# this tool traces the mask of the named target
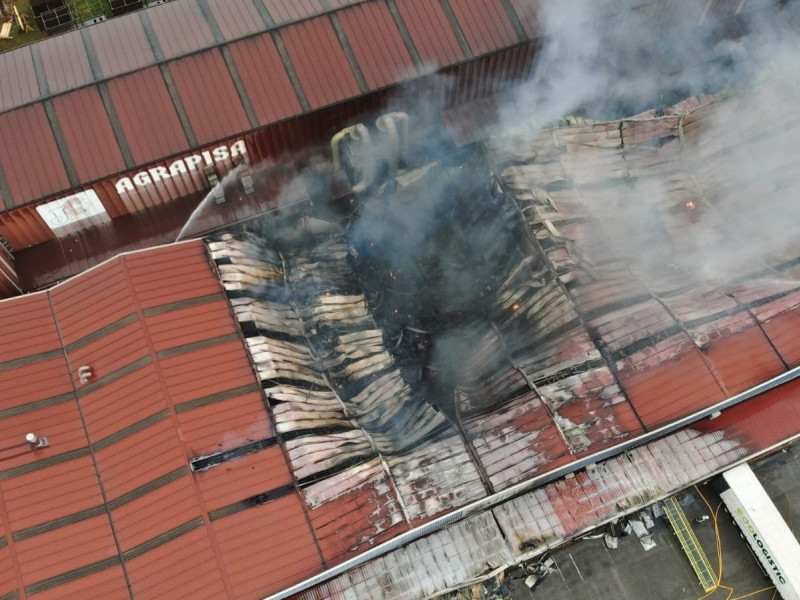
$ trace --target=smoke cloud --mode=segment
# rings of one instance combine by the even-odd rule
[[[761,0],[742,1],[734,15],[723,18],[713,13],[709,2],[695,0],[649,3],[621,15],[616,3],[595,0],[517,1],[522,10],[535,10],[543,41],[531,78],[517,86],[500,109],[497,122],[486,124],[496,156],[561,170],[562,178],[531,178],[527,183],[556,197],[555,182],[571,187],[563,195],[578,194],[588,224],[563,231],[573,254],[583,254],[588,262],[622,262],[655,288],[668,290],[733,285],[750,273],[767,271],[785,288],[794,276],[780,264],[798,255],[796,230],[800,128],[795,125],[800,85],[800,54],[796,35],[776,31],[773,24],[796,13],[793,4]],[[390,102],[390,108],[407,112],[418,134],[401,162],[401,176],[388,178],[391,143],[374,132],[370,147],[353,152],[364,160],[375,183],[339,219],[318,212],[328,198],[330,166],[323,162],[302,172],[303,183],[312,198],[301,221],[288,211],[258,231],[269,240],[294,249],[332,233],[346,237],[350,264],[356,272],[373,314],[408,383],[434,396],[458,385],[464,364],[485,345],[495,353],[489,315],[498,289],[522,258],[519,216],[496,186],[480,149],[458,150],[447,138],[439,121],[440,106],[426,100],[410,106],[406,98]],[[625,119],[634,116],[640,121],[670,120],[668,133],[643,145],[628,144]],[[619,145],[590,142],[585,149],[563,152],[559,129],[618,135]],[[491,373],[511,367],[505,355],[485,368]],[[327,219],[334,224],[311,231],[309,217]]]
[[[651,3],[623,14],[607,14],[608,3],[588,0],[564,0],[536,4],[544,41],[533,76],[513,93],[493,131],[497,148],[522,145],[545,129],[593,120],[605,121],[635,116],[654,120],[670,113],[670,107],[691,96],[713,94],[700,100],[712,104],[697,108],[697,102],[671,112],[689,112],[679,130],[659,141],[664,146],[651,149],[651,168],[640,168],[637,162],[646,152],[625,147],[625,130],[619,151],[590,150],[603,160],[584,160],[575,152],[572,172],[581,171],[576,186],[593,219],[600,225],[612,254],[642,272],[643,278],[662,278],[664,270],[679,269],[684,280],[722,284],[738,281],[746,274],[773,269],[797,253],[796,223],[800,137],[795,115],[800,95],[800,49],[797,32],[798,15],[796,3],[767,0],[741,2],[733,15],[715,15],[710,3],[693,0]],[[614,186],[613,198],[594,189],[603,182]],[[594,243],[578,231],[575,242],[587,248]],[[773,275],[784,281],[789,275],[784,271]],[[540,153],[535,162],[548,162]]]

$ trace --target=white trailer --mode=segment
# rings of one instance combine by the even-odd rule
[[[771,579],[781,597],[785,600],[800,600],[800,544],[751,469],[746,463],[725,472],[722,476],[720,495],[742,533]]]

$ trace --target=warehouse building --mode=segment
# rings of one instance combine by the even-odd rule
[[[542,45],[536,3],[522,0],[373,0],[362,2],[255,0],[176,0],[0,55],[0,69],[20,84],[0,90],[0,128],[8,142],[0,147],[4,296],[0,304],[0,526],[0,598],[366,598],[422,598],[481,579],[626,512],[798,437],[798,245],[757,247],[731,279],[710,284],[691,231],[711,215],[727,228],[714,254],[733,253],[773,199],[793,195],[798,126],[779,76],[732,94],[697,95],[652,111],[603,121],[572,119],[483,145],[485,123],[498,117],[503,98],[533,71]],[[768,26],[790,34],[799,14],[795,3],[708,1],[679,17],[733,40]],[[619,203],[645,197],[653,218],[624,238],[680,261],[678,268],[623,254],[611,214],[624,215]],[[686,6],[681,1],[607,1],[598,14],[597,26],[631,16],[666,24]],[[392,153],[366,143],[360,125],[380,115],[382,125],[411,123]],[[763,163],[744,174],[733,168],[743,137]],[[350,126],[344,158],[329,150],[332,136]],[[430,215],[423,244],[404,218]],[[463,268],[479,274],[467,285],[442,286]],[[738,113],[755,115],[732,130],[718,125]],[[435,349],[445,347],[470,349],[447,361]],[[652,180],[670,181],[669,194],[652,194]],[[369,169],[372,155],[381,155],[381,169]],[[776,216],[791,223],[794,208]],[[763,97],[779,99],[763,112]]]

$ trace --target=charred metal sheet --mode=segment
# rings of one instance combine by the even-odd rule
[[[431,598],[469,583],[487,578],[518,562],[528,559],[623,514],[639,509],[744,458],[751,450],[728,438],[722,431],[703,433],[690,428],[633,450],[565,480],[561,479],[413,542],[303,593],[299,598],[306,600],[334,597],[354,600],[375,589],[392,590],[398,597]]]
[[[459,587],[463,582],[472,580],[507,564],[513,559],[509,546],[495,520],[488,512],[468,519],[430,537],[413,543],[379,560],[364,566],[318,587],[300,597],[307,599],[320,600],[333,597],[345,600],[358,600],[375,596],[376,590],[382,590],[397,598],[429,598],[451,587]]]

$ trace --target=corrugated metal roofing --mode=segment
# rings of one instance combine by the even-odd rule
[[[441,5],[427,0],[397,0],[396,5],[422,62],[425,67],[434,69],[443,65],[452,64],[464,59],[464,53]]]
[[[280,32],[287,50],[310,106],[313,109],[351,97],[359,95],[361,91],[331,22],[326,19],[315,19],[288,26]],[[314,44],[307,44],[310,39],[316,40]]]
[[[8,550],[31,562],[40,543],[54,547],[53,562],[21,565],[22,582],[8,590],[27,588],[30,593],[80,593],[105,597],[124,589],[126,575],[136,597],[235,597],[266,594],[393,535],[444,510],[463,504],[486,493],[464,442],[456,435],[387,463],[386,472],[373,464],[359,488],[325,489],[332,477],[297,491],[283,451],[289,446],[275,437],[273,422],[201,244],[191,243],[124,256],[37,297],[40,305],[0,303],[0,316],[7,307],[26,306],[40,325],[42,339],[60,333],[51,349],[16,357],[0,368],[0,384],[9,392],[0,419],[7,438],[36,425],[55,432],[60,445],[12,459],[0,468],[0,493],[8,481],[51,470],[52,484],[69,485],[76,511],[67,525],[42,522],[65,507],[17,504]],[[578,420],[594,410],[613,425],[593,430],[603,434],[618,426],[622,436],[640,430],[630,407],[637,408],[648,426],[666,417],[644,396],[631,393],[647,377],[663,376],[670,410],[690,411],[700,399],[688,397],[676,382],[695,378],[715,397],[778,367],[776,352],[758,337],[758,326],[777,337],[796,325],[797,299],[790,294],[752,308],[753,320],[724,317],[723,334],[711,344],[729,343],[731,351],[718,357],[700,350],[687,331],[675,332],[677,307],[641,300],[631,304],[647,327],[627,328],[630,314],[597,321],[612,303],[647,293],[638,283],[620,277],[614,286],[575,287],[575,306],[561,305],[570,318],[579,313],[599,329],[598,338],[619,356],[613,364],[631,403],[614,383],[609,370],[589,372],[554,391],[574,393],[574,398],[554,409],[590,432],[596,423]],[[560,461],[567,448],[580,455],[570,438],[558,442],[542,418],[548,390],[543,384],[543,395],[525,407],[532,417],[512,406],[494,422],[477,423],[471,443],[494,488],[545,469],[538,455]],[[596,494],[600,484],[588,474],[516,509],[527,527],[543,514],[552,517],[562,533],[592,523],[585,518],[604,514],[611,506],[582,500],[580,485]],[[677,440],[694,454],[674,461],[680,473],[703,474],[709,452],[725,460],[741,456],[738,444],[714,436]],[[271,445],[225,467],[194,474],[185,465],[200,452],[236,447],[259,439]],[[521,433],[540,434],[519,437],[527,462],[518,470],[508,468],[490,446],[506,423],[518,417]],[[481,557],[508,557],[506,537],[494,534],[502,527],[489,518],[484,535],[471,531],[472,539],[482,539]],[[421,560],[434,562],[439,550],[431,547],[400,562],[396,554],[382,574]],[[97,540],[98,555],[78,558],[64,549],[80,540]],[[96,367],[95,380],[84,387],[75,382],[75,368],[85,361]],[[278,552],[291,553],[297,568],[290,576],[268,560]],[[667,330],[652,353],[622,352],[642,339],[655,337]],[[775,346],[785,360],[798,350],[791,334]],[[83,509],[101,486],[110,504]],[[573,156],[565,156],[561,166],[582,186]],[[431,583],[408,579],[398,586],[415,592]],[[566,266],[571,258],[556,246],[550,259]],[[557,132],[552,143],[571,147],[570,132]],[[358,572],[345,585],[363,589],[367,577]],[[108,514],[118,531],[108,554]],[[553,360],[564,348],[543,348],[543,360]],[[601,436],[589,440],[595,449],[609,442]],[[741,293],[737,297],[746,304],[760,296]],[[446,555],[440,572],[455,570]],[[280,534],[269,524],[282,518]],[[345,512],[352,517],[339,521],[334,517]]]
[[[13,306],[6,303],[0,303],[0,362],[4,363],[45,352],[56,351],[60,344],[57,331],[53,325],[52,315],[49,310],[49,305],[46,294],[38,293],[21,297]]]
[[[36,198],[69,187],[69,181],[44,106],[37,104],[0,115],[0,129],[3,133],[3,144],[0,144],[0,160],[12,196],[20,204],[24,202],[23,198]]]
[[[90,27],[85,30],[94,48],[96,60],[104,77],[112,77],[146,67],[154,62],[155,56],[146,34],[139,14],[129,14],[103,22],[102,27]],[[143,89],[150,89],[145,86]]]
[[[246,131],[249,127],[247,117],[227,67],[219,50],[215,49],[178,60],[170,64],[170,71],[198,144],[204,144],[229,136],[231,132]]]
[[[321,0],[255,0],[263,3],[266,7],[273,20],[278,24],[299,20],[325,11]]]
[[[118,115],[120,124],[134,161],[138,163],[145,163],[186,150],[189,146],[176,111],[161,73],[157,67],[153,67],[108,82],[108,90]]]
[[[518,41],[514,28],[506,10],[503,0],[449,0],[452,10],[474,55],[478,55],[507,46],[512,45]]]
[[[43,40],[36,46],[36,51],[40,53],[49,92],[54,94],[87,84],[94,80],[93,74],[82,38],[79,31],[74,31]]]
[[[369,88],[376,89],[416,76],[416,68],[402,37],[392,17],[389,7],[382,4],[365,3],[343,12],[339,17],[344,31]]]
[[[157,6],[146,13],[148,19],[155,34],[159,47],[164,58],[169,59],[207,47],[214,43],[214,36],[205,17],[202,13],[197,0],[182,0],[178,2],[171,2]]]
[[[240,41],[230,46],[231,54],[238,70],[247,94],[252,104],[259,123],[264,125],[302,113],[302,107],[273,40],[270,36],[260,36]]]
[[[78,177],[83,180],[90,180],[102,177],[108,173],[123,170],[125,166],[124,159],[118,145],[109,119],[97,89],[91,87],[59,96],[53,100],[53,106],[61,127],[68,150]],[[104,147],[104,152],[97,152],[98,146]]]
[[[459,506],[476,496],[436,497],[451,488],[433,466],[445,456],[445,447],[435,446],[432,454],[369,462],[298,491],[251,368],[218,281],[199,241],[121,256],[47,292],[0,302],[0,324],[26,314],[25,327],[2,327],[0,378],[11,373],[19,393],[4,397],[0,421],[4,439],[14,439],[30,429],[51,437],[51,447],[27,458],[0,458],[0,505],[14,535],[8,546],[20,562],[21,585],[29,592],[57,598],[74,592],[85,598],[126,597],[128,582],[136,597],[263,597],[407,530],[413,516],[436,514],[436,506]],[[489,513],[444,531],[334,581],[308,596],[338,591],[345,599],[390,579],[397,590],[412,597],[446,587],[457,565],[480,577],[487,565],[501,566],[557,537],[566,537],[614,515],[626,497],[634,504],[666,492],[746,454],[740,429],[728,440],[709,430],[702,435],[689,430],[620,458],[629,477],[633,464],[642,481],[626,483],[610,463],[506,504]],[[496,490],[569,461],[570,457],[542,402],[520,397],[496,414],[470,420],[464,425]],[[233,449],[258,440],[272,440],[266,448],[193,475],[186,464],[190,458]],[[790,417],[772,415],[768,442],[792,429]],[[585,390],[606,389],[610,380],[600,372],[580,380]],[[97,369],[86,387],[69,376],[84,362]],[[783,307],[763,312],[771,320],[793,309],[794,301],[784,300]],[[473,558],[436,549],[440,543],[471,550]],[[395,577],[398,572],[413,574],[418,564],[426,564],[426,576]],[[782,410],[793,405],[775,391],[763,398],[778,398]],[[9,573],[1,590],[20,589]],[[42,543],[53,549],[47,561],[40,561]],[[58,373],[61,380],[42,381],[43,375]],[[741,422],[722,417],[713,426]],[[461,442],[449,440],[445,444],[449,452]],[[92,552],[74,552],[88,543]],[[470,545],[456,542],[469,534]],[[513,446],[513,462],[505,459]]]
[[[543,0],[510,0],[510,3],[514,10],[527,36],[533,38],[538,36],[542,33],[538,15]],[[661,5],[670,4],[662,2]]]
[[[3,79],[7,81],[14,81],[13,85],[4,85],[0,91],[0,110],[7,111],[37,99],[41,96],[35,73],[31,46],[26,46],[0,54],[0,71],[4,74]]]
[[[308,547],[314,545],[314,537],[298,493],[292,493],[271,502],[215,520],[213,526],[218,540],[223,563],[229,575],[235,598],[258,598],[263,596],[265,590],[279,590],[294,582],[318,572],[322,566],[320,556],[315,552],[309,554]]]
[[[561,479],[430,535],[313,588],[299,597],[316,600],[331,597],[356,600],[375,589],[391,589],[400,597],[429,597],[442,590],[484,577],[493,568],[508,566],[519,560],[525,560],[619,516],[620,511],[632,512],[797,435],[800,414],[795,407],[800,385],[796,380],[724,412],[720,418],[704,421],[600,464],[590,471],[579,472],[572,479]]]
[[[388,411],[413,405],[399,380],[389,398],[379,396],[390,385],[378,378],[361,383],[354,367],[348,383],[359,382],[357,396],[343,387],[333,404],[325,404],[327,386],[338,377],[335,368],[324,381],[314,356],[319,352],[337,366],[350,355],[377,357],[385,341],[378,332],[378,351],[341,338],[344,325],[370,340],[371,315],[322,318],[326,302],[358,305],[362,297],[337,298],[336,289],[358,294],[348,279],[349,267],[332,257],[347,251],[333,236],[318,245],[271,255],[269,241],[249,234],[222,236],[210,244],[227,290],[235,295],[236,316],[254,333],[247,340],[258,372],[269,394],[279,431],[298,432],[286,445],[293,469],[302,482],[314,478],[304,492],[322,553],[333,564],[361,542],[376,543],[387,527],[413,526],[476,499],[701,410],[792,365],[769,342],[763,324],[796,311],[799,305],[795,248],[785,250],[783,278],[760,274],[720,283],[692,277],[691,267],[649,270],[630,258],[622,264],[596,217],[620,190],[612,186],[617,179],[634,188],[656,168],[680,167],[673,144],[691,144],[696,129],[675,140],[676,109],[663,117],[648,115],[621,122],[557,127],[540,132],[530,144],[496,141],[499,157],[511,152],[514,158],[503,164],[503,178],[541,249],[526,266],[539,275],[520,274],[502,289],[519,304],[510,311],[507,304],[490,305],[491,333],[474,344],[473,362],[464,366],[480,384],[473,398],[467,385],[458,405],[469,416],[463,420],[464,440],[446,431],[394,457],[400,443],[373,425],[374,410],[365,415],[365,403]],[[551,489],[509,517],[502,538],[512,540],[517,557],[547,544],[549,535],[567,536],[615,515],[619,504],[667,494],[678,481],[695,480],[747,454],[739,440],[690,430],[654,444],[633,490],[586,473]],[[386,463],[386,485],[377,484],[382,472],[370,471],[380,492],[360,493],[367,462],[331,474],[324,472],[367,436]],[[641,226],[637,234],[655,245],[653,230],[670,232],[677,246],[691,228],[684,221],[683,195],[658,197],[654,210],[659,226]],[[497,367],[496,384],[480,371],[482,357],[500,354],[491,337],[499,337],[515,364]],[[414,598],[448,586],[440,580],[430,590],[413,577],[392,579],[392,589]],[[312,349],[304,347],[303,319],[325,322],[327,338]],[[283,365],[274,359],[283,339],[277,333],[293,337],[297,363]],[[704,97],[682,107],[726,114],[725,103]],[[525,376],[527,396],[492,394],[498,384],[514,392],[516,370]],[[270,290],[276,284],[294,291],[295,304],[284,306]],[[302,389],[282,380],[307,380],[315,383],[314,403],[305,400]],[[318,420],[338,429],[331,436],[302,431]],[[391,571],[396,555],[376,565],[379,572]],[[322,593],[358,595],[331,584]],[[245,277],[242,255],[259,276]],[[701,167],[693,173],[702,182],[707,176]],[[399,498],[403,517],[391,507]],[[369,518],[350,520],[361,509]],[[436,422],[428,414],[415,422]],[[335,539],[353,540],[342,548]],[[378,514],[380,528],[369,523]],[[481,400],[490,407],[479,414]],[[359,570],[353,578],[369,577]]]
[[[114,175],[132,167],[168,157],[187,149],[186,136],[195,147],[307,112],[416,77],[418,60],[428,67],[446,68],[464,59],[456,35],[478,36],[478,29],[456,33],[440,4],[431,0],[403,0],[395,11],[387,0],[323,3],[316,1],[257,0],[242,3],[177,0],[147,10],[125,15],[83,30],[66,33],[39,44],[2,54],[0,66],[4,81],[15,82],[0,92],[0,112],[37,101],[43,92],[47,98],[89,84],[97,85],[102,96],[107,85],[110,98],[104,105],[112,122],[118,117],[121,126],[114,139],[104,135],[96,139],[96,154],[114,157],[129,147],[133,164],[120,169],[117,159],[97,169],[76,169],[73,180],[54,178],[45,185],[9,185],[11,198],[5,202],[20,205]],[[83,163],[80,157],[55,155],[38,140],[52,137],[48,123],[45,129],[28,129],[25,136],[9,131],[28,164],[48,164],[50,173],[70,172],[73,161]],[[486,39],[475,37],[472,53],[478,55],[521,42],[501,27]],[[456,8],[463,19],[491,17],[491,23],[510,23],[501,2],[473,9]],[[12,158],[0,156],[2,171],[12,180],[18,167]],[[84,125],[77,118],[61,118],[61,127],[76,130]],[[26,125],[12,120],[6,126],[22,130]],[[183,132],[175,126],[183,122],[196,131]],[[224,61],[217,49],[197,54],[212,46],[223,49]],[[153,89],[154,99],[141,91]],[[495,9],[503,11],[501,16],[490,16]],[[31,52],[42,57],[37,64]],[[250,35],[248,42],[235,40]]]
[[[135,597],[154,600],[162,598],[214,600],[231,596],[226,591],[225,581],[220,570],[217,556],[209,538],[196,521],[187,521],[185,528],[189,531],[142,553],[132,552],[132,556],[126,562],[126,567]]]
[[[0,94],[0,111],[38,100],[40,93],[57,94],[91,83],[94,78],[111,78],[107,85],[114,89],[117,76],[199,51],[244,36],[256,35],[264,52],[271,54],[268,28],[279,26],[278,51],[289,50],[280,63],[272,56],[266,64],[281,81],[274,91],[255,82],[254,69],[236,61],[255,114],[252,119],[263,126],[298,112],[295,101],[311,110],[414,76],[416,54],[423,65],[445,68],[463,59],[465,50],[476,56],[516,45],[536,35],[536,3],[496,0],[437,2],[430,0],[400,0],[391,6],[387,1],[321,3],[317,0],[305,0],[301,3],[282,0],[257,0],[253,3],[210,3],[205,0],[180,0],[116,18],[78,32],[69,32],[37,44],[2,54],[0,70],[8,84]],[[196,91],[219,80],[227,83],[229,65],[207,58],[212,63],[193,65],[180,84],[192,97],[168,95],[168,102],[177,106],[167,109],[159,97],[145,121],[153,121],[174,112],[181,117],[196,104],[220,118],[219,104],[235,115],[232,121],[220,123],[219,128],[230,127],[220,135],[215,127],[199,127],[209,133],[196,143],[201,144],[249,129],[254,124],[241,116],[248,109],[226,83],[203,96],[220,94],[217,105],[195,99]],[[47,129],[34,128],[32,135],[17,135],[8,127],[25,128],[25,123],[11,122],[5,127],[28,162],[51,165],[50,173],[69,172],[70,156],[56,156],[36,140],[50,138]],[[148,135],[123,125],[119,145],[131,147],[132,161],[138,165],[184,151],[183,136],[170,128],[169,136],[182,142],[175,144],[156,144],[152,153],[133,150],[164,130],[156,125]],[[118,171],[88,176],[75,174],[76,181],[56,177],[49,185],[10,186],[12,199],[5,202],[19,205],[85,184],[93,177],[113,176]],[[297,98],[284,79],[296,77],[306,98]],[[120,99],[114,96],[107,110],[119,113],[131,112],[118,104]],[[17,164],[0,156],[3,171],[16,172]],[[115,153],[115,145],[104,139],[99,154]],[[142,104],[151,102],[132,89],[126,93]],[[274,112],[265,108],[277,98],[285,99]],[[158,90],[173,83],[148,80]],[[726,0],[723,16],[737,3]],[[618,9],[609,4],[609,15]],[[199,121],[196,114],[187,121]],[[654,5],[670,4],[665,0]]]
[[[222,35],[227,41],[231,41],[263,29],[263,21],[261,16],[253,2],[242,2],[238,0],[217,0],[207,3],[212,13]]]
[[[264,513],[260,526],[251,529],[257,537],[268,527],[275,550],[290,548],[300,574],[309,575],[323,564],[281,448],[275,444],[273,427],[228,306],[201,242],[190,242],[117,257],[51,290],[0,303],[0,386],[5,391],[0,412],[2,439],[19,444],[0,450],[0,515],[7,524],[4,551],[17,562],[0,572],[0,592],[64,598],[73,593],[83,598],[197,598],[244,597],[234,590],[276,589],[284,577],[295,578],[276,566],[248,574],[237,569],[244,554],[261,565],[274,563],[266,549],[259,555],[238,543],[240,524]],[[236,449],[261,439],[273,442],[235,462],[192,474],[190,458]],[[30,430],[49,438],[50,447],[32,451],[23,439]],[[246,510],[260,494],[277,494],[259,510]],[[272,520],[279,513],[284,520],[286,536],[275,535]],[[92,368],[91,380],[82,385],[77,374],[81,364]]]

